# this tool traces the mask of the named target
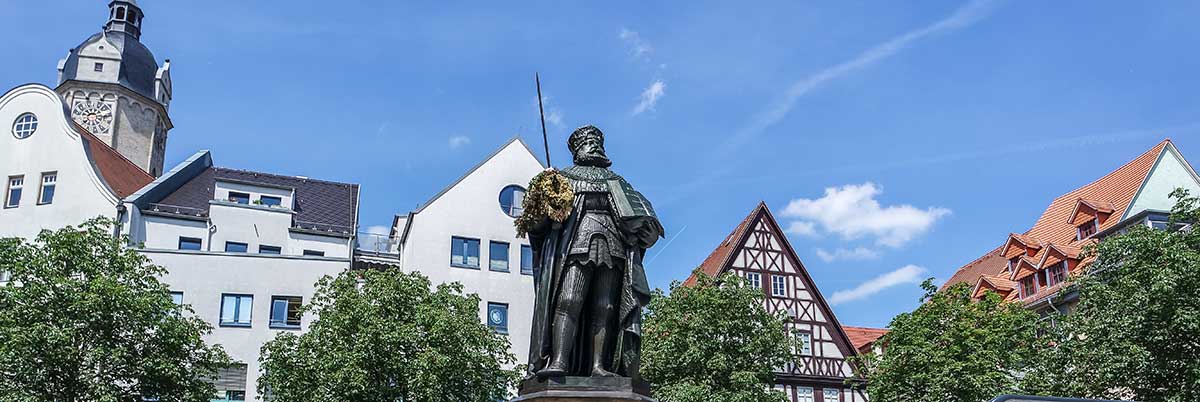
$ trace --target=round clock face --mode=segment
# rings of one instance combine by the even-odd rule
[[[111,126],[113,119],[112,107],[108,103],[100,102],[85,101],[76,103],[72,111],[72,115],[75,121],[93,134],[107,134]]]

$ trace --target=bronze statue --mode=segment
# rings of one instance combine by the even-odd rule
[[[567,376],[639,378],[641,322],[641,309],[649,302],[650,293],[642,263],[645,252],[665,233],[649,201],[620,176],[608,169],[612,163],[604,151],[604,134],[597,128],[589,125],[575,130],[569,137],[568,144],[575,165],[560,172],[569,182],[574,194],[574,203],[569,215],[562,223],[547,219],[528,232],[534,254],[534,276],[536,292],[529,362],[530,374],[542,379]]]

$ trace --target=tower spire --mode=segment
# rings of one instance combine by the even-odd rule
[[[113,0],[109,2],[110,16],[108,21],[105,25],[105,32],[116,31],[127,33],[135,39],[140,41],[141,27],[143,15],[142,11],[135,0]]]

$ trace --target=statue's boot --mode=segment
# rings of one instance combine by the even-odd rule
[[[611,334],[614,330],[610,324],[614,307],[611,300],[602,300],[600,305],[594,309],[594,320],[591,325],[592,345],[593,354],[592,358],[593,368],[592,366],[591,376],[596,377],[619,377],[619,375],[608,370],[609,362],[611,360],[612,338]]]
[[[572,341],[576,332],[577,325],[577,318],[570,314],[557,314],[556,322],[553,329],[552,348],[552,356],[548,365],[536,373],[539,378],[547,378],[567,375],[569,370],[567,364],[571,351]]]

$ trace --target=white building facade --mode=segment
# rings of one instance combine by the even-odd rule
[[[514,219],[521,214],[520,208],[528,182],[545,167],[523,140],[513,138],[484,160],[415,211],[396,218],[391,235],[395,238],[401,266],[407,271],[419,271],[435,284],[457,282],[462,284],[466,293],[478,294],[480,298],[480,318],[495,330],[508,335],[512,352],[522,364],[528,355],[533,307],[532,252],[527,238],[516,237]]]
[[[220,372],[217,379],[218,400],[255,400],[260,348],[282,331],[305,331],[315,317],[298,313],[297,308],[313,299],[316,281],[327,275],[334,276],[350,268],[357,220],[358,185],[216,167],[207,151],[197,153],[124,201],[127,218],[123,226],[132,246],[169,271],[161,280],[169,285],[177,302],[190,305],[196,314],[215,328],[205,341],[222,346],[240,364]]]
[[[0,97],[0,121],[5,124],[0,140],[0,185],[4,192],[0,197],[0,237],[17,237],[32,238],[45,229],[52,230],[100,216],[116,219],[120,199],[153,180],[149,175],[73,122],[59,94],[41,84],[27,84],[12,89]]]

